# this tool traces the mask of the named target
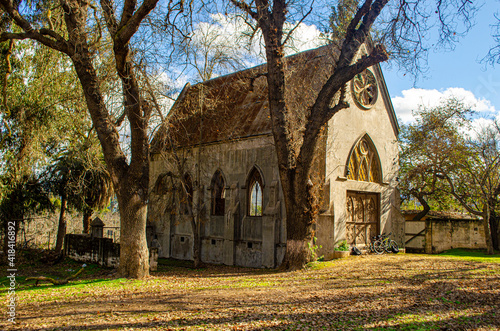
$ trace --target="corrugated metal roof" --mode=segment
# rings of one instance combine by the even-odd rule
[[[218,142],[271,133],[272,126],[268,106],[268,94],[266,72],[268,67],[264,64],[260,66],[213,79],[191,86],[186,86],[168,115],[169,133],[177,147],[181,147]],[[285,98],[289,110],[296,112],[302,116],[307,116],[308,109],[313,103],[320,89],[326,81],[333,70],[335,53],[336,49],[329,45],[296,54],[285,58],[286,87]],[[158,153],[166,146],[167,130],[163,125],[156,134],[152,142],[152,153]]]

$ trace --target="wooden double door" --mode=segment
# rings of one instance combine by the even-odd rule
[[[377,193],[363,192],[347,191],[346,211],[347,215],[346,224],[346,239],[349,244],[356,245],[367,245],[371,242],[371,238],[379,233],[380,223],[380,195]]]

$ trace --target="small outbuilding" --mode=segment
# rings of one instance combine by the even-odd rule
[[[483,220],[477,217],[462,213],[454,212],[430,211],[421,219],[417,221],[413,220],[420,210],[403,210],[406,224],[405,243],[406,250],[410,252],[435,253],[440,253],[447,250],[455,248],[484,249],[486,248]]]

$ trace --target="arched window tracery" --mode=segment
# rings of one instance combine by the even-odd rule
[[[378,154],[373,144],[366,134],[362,139],[359,140],[352,150],[349,159],[347,169],[347,179],[359,181],[373,182],[380,183],[381,181],[381,170]]]

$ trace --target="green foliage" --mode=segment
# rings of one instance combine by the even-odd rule
[[[489,255],[483,250],[464,249],[460,248],[456,248],[454,249],[448,250],[444,252],[439,254],[439,256],[453,257],[458,259],[474,261],[492,263],[500,263],[500,253],[498,252],[494,255]]]
[[[459,204],[447,192],[445,183],[440,179],[444,172],[454,172],[458,160],[468,153],[466,147],[466,138],[462,133],[469,127],[472,110],[457,99],[450,99],[433,108],[421,108],[415,112],[416,122],[411,124],[401,126],[400,141],[400,159],[399,186],[403,202],[412,207],[412,196],[418,199],[420,205],[428,204],[432,209],[441,210],[459,210]]]
[[[12,178],[5,176],[0,179],[3,185],[9,188],[5,189],[1,200],[0,201],[0,216],[3,222],[10,221],[15,221],[16,227],[28,217],[46,210],[53,210],[53,206],[50,200],[48,191],[46,189],[42,180],[34,175],[30,176],[24,176],[21,178],[11,182]]]
[[[4,142],[0,147],[0,163],[2,167],[0,171],[0,206],[3,222],[13,219],[18,220],[17,226],[28,217],[46,210],[54,211],[54,206],[51,201],[49,193],[53,186],[49,184],[46,169],[48,165],[64,151],[78,143],[82,144],[89,139],[91,124],[85,110],[84,98],[76,75],[69,65],[68,60],[60,54],[28,40],[15,42],[11,62],[12,71],[7,80],[7,86],[4,86],[7,70],[5,58],[5,44],[0,45],[0,89],[6,88],[6,108],[3,101],[0,106],[3,119],[8,124],[9,130],[3,125],[0,129],[0,140]]]
[[[348,241],[344,240],[339,243],[337,243],[336,247],[333,249],[336,251],[349,251],[350,249],[350,245],[346,242]]]
[[[332,13],[330,17],[330,26],[332,33],[334,39],[345,35],[348,27],[358,8],[359,0],[339,0],[337,6],[332,6]]]
[[[97,144],[92,147],[90,147],[85,150],[69,150],[56,159],[49,169],[49,179],[52,191],[61,196],[64,194],[68,200],[69,206],[79,211],[83,212],[87,209],[103,209],[108,206],[113,193],[112,182]]]
[[[400,189],[404,200],[409,201],[411,196],[415,197],[425,210],[432,208],[444,210],[454,210],[461,209],[483,218],[490,225],[486,228],[487,242],[489,253],[493,253],[493,248],[498,249],[500,233],[500,203],[499,199],[500,191],[500,126],[498,122],[473,131],[471,125],[472,110],[457,99],[449,99],[437,107],[428,109],[423,108],[416,112],[416,123],[403,127],[401,132],[400,175]]]
[[[323,260],[323,256],[319,256],[318,258],[317,252],[322,246],[316,244],[317,240],[317,237],[313,237],[313,242],[308,242],[308,247],[312,261],[314,262]]]

